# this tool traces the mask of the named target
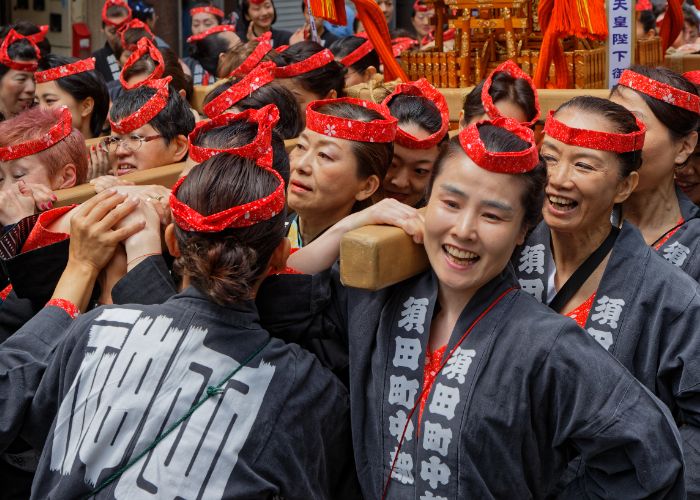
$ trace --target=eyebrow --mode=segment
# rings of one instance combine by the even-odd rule
[[[496,209],[507,212],[514,212],[514,209],[507,203],[496,200],[482,200],[480,205]],[[439,188],[462,198],[468,199],[470,197],[464,192],[455,186],[448,184],[442,184]]]

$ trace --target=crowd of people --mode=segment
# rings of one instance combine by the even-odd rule
[[[240,16],[229,16],[207,1],[193,6],[189,54],[182,59],[155,35],[153,10],[132,8],[123,0],[106,0],[102,13],[107,44],[84,60],[52,54],[45,28],[21,21],[0,29],[0,480],[3,498],[276,498],[280,499],[635,498],[700,498],[700,224],[700,74],[637,66],[626,69],[606,100],[581,94],[543,116],[532,79],[510,60],[499,65],[467,95],[458,123],[451,124],[446,98],[425,79],[401,83],[382,82],[382,60],[366,35],[337,36],[307,15],[307,26],[293,34],[276,30],[273,0],[242,0]],[[399,227],[425,249],[430,267],[405,281],[372,292],[343,285],[337,260],[345,233],[374,223]],[[182,175],[173,186],[135,185],[123,175],[176,163]],[[427,6],[415,2],[416,37],[396,36],[396,52],[430,41]],[[58,190],[90,183],[96,194],[80,205],[56,206]],[[347,87],[368,82],[383,98],[370,101],[347,97]],[[213,84],[199,113],[191,105],[195,85]],[[379,3],[390,19],[391,1]]]

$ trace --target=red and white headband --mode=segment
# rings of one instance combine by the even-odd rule
[[[392,50],[394,57],[400,57],[401,53],[409,49],[418,44],[418,41],[408,37],[400,37],[392,40]]]
[[[153,34],[148,25],[144,23],[138,19],[133,19],[127,22],[129,23],[122,24],[119,30],[121,44],[123,49],[127,50],[131,52],[137,50],[137,44],[127,44],[125,38],[126,32],[130,30],[142,29],[148,33],[153,38]]]
[[[275,65],[273,62],[269,61],[258,66],[238,82],[234,83],[227,89],[211,101],[205,105],[203,109],[205,114],[210,118],[220,115],[243,99],[249,96],[254,92],[263,86],[273,81],[275,77],[273,72]]]
[[[191,17],[194,17],[195,15],[204,13],[209,14],[216,16],[220,18],[225,18],[225,13],[221,10],[215,7],[211,6],[203,6],[201,7],[197,7],[190,9],[189,13]]]
[[[449,110],[445,97],[423,77],[415,82],[400,84],[395,88],[394,92],[384,99],[382,104],[388,107],[392,99],[398,95],[417,96],[424,97],[434,103],[440,112],[441,120],[441,126],[439,130],[428,137],[424,139],[419,139],[398,127],[396,134],[395,142],[410,149],[429,149],[437,145],[445,136],[449,129]]]
[[[60,113],[59,121],[53,125],[47,134],[40,139],[36,139],[5,147],[0,147],[0,161],[6,162],[36,154],[49,148],[69,136],[73,130],[71,114],[67,107],[62,107]]]
[[[619,84],[667,103],[687,110],[695,113],[700,114],[700,97],[672,86],[647,77],[628,69],[622,72],[622,74],[619,80]]]
[[[109,25],[111,26],[118,27],[131,20],[132,18],[132,11],[128,4],[125,0],[106,0],[103,6],[102,13],[102,20],[105,25]],[[117,6],[126,9],[127,13],[127,17],[123,21],[116,23],[111,20],[110,19],[107,14],[108,9],[113,6]]]
[[[112,131],[121,134],[129,133],[147,124],[161,112],[167,104],[169,97],[169,83],[173,77],[168,76],[162,79],[149,81],[143,85],[154,89],[157,91],[142,107],[132,114],[127,116],[116,122],[109,118]]]
[[[165,63],[162,54],[155,44],[149,39],[145,37],[138,41],[136,50],[130,54],[120,73],[119,79],[121,84],[125,89],[130,90],[141,86],[150,81],[160,79],[164,72]],[[126,70],[132,66],[147,53],[156,65],[150,75],[144,80],[135,84],[129,84],[124,77]]]
[[[52,81],[85,72],[95,70],[95,58],[92,57],[71,63],[35,73],[35,81],[37,84]]]
[[[233,70],[229,76],[234,77],[243,77],[252,71],[262,60],[272,48],[270,41],[272,34],[270,30],[256,39],[259,43],[253,51],[237,68]]]
[[[525,73],[518,65],[511,60],[507,60],[496,68],[488,77],[484,83],[481,94],[482,103],[485,111],[488,116],[492,120],[503,116],[495,105],[489,92],[491,87],[494,75],[501,72],[505,73],[516,79],[524,79],[532,89],[535,97],[535,103],[536,115],[531,121],[525,123],[529,126],[533,125],[540,117],[541,113],[537,90],[530,76]]]
[[[371,40],[367,39],[366,41],[362,43],[359,47],[342,58],[339,62],[345,66],[345,67],[349,67],[356,63],[363,58],[369,54],[374,48]]]
[[[509,174],[519,174],[526,173],[534,169],[539,162],[539,154],[535,143],[533,131],[511,118],[501,117],[491,121],[483,121],[470,125],[461,131],[459,135],[459,141],[466,154],[480,167],[491,172]],[[479,125],[490,124],[504,129],[514,134],[528,143],[528,147],[524,151],[512,152],[492,152],[487,149],[480,137]]]
[[[228,114],[222,115],[208,122],[200,122],[190,136],[190,154],[195,161],[202,162],[218,154],[231,154],[254,160],[257,165],[271,173],[278,179],[278,185],[272,193],[260,199],[207,216],[203,215],[177,199],[177,191],[185,178],[180,179],[173,188],[170,197],[170,205],[174,221],[182,230],[201,232],[218,232],[231,228],[249,227],[259,222],[271,219],[282,211],[285,205],[285,188],[284,181],[276,170],[272,169],[272,130],[280,117],[275,105],[268,105],[258,110],[249,109],[239,114]],[[194,146],[192,142],[198,135],[216,127],[225,126],[236,120],[244,120],[258,124],[258,131],[253,142],[242,147],[225,149],[213,149]]]
[[[695,85],[700,85],[700,70],[694,70],[696,71],[691,71],[684,73],[683,74],[683,78],[684,77],[688,80]]]
[[[427,5],[421,0],[416,0],[413,5],[413,10],[416,12],[427,12],[431,10],[428,5]]]
[[[0,63],[14,70],[32,72],[36,71],[40,57],[40,51],[35,40],[36,34],[27,36],[20,34],[12,28],[5,37],[0,45]],[[20,41],[25,40],[31,45],[35,52],[37,61],[20,61],[12,59],[9,55],[9,49],[12,44]]]
[[[39,28],[39,32],[31,35],[26,36],[27,39],[33,41],[37,44],[44,41],[49,30],[49,25],[41,25],[37,28]]]
[[[305,60],[290,64],[286,66],[275,68],[275,76],[278,78],[288,78],[297,76],[320,68],[335,60],[331,51],[327,49],[323,49]]]
[[[624,153],[641,150],[644,145],[646,126],[639,118],[635,117],[639,130],[628,134],[612,133],[590,130],[573,128],[559,121],[554,118],[554,111],[550,111],[545,122],[544,131],[546,135],[566,144],[586,148],[619,153]]]
[[[226,32],[236,32],[235,27],[231,25],[216,25],[196,35],[193,35],[187,38],[187,43],[192,43],[200,41],[207,37],[217,33]]]
[[[306,107],[306,128],[315,132],[331,137],[335,137],[352,141],[384,143],[393,142],[396,137],[398,119],[392,116],[386,106],[359,99],[344,97],[346,98],[319,100],[311,103]],[[379,119],[368,122],[338,117],[321,113],[315,110],[325,105],[334,103],[348,103],[364,107],[375,111],[382,115],[384,119]]]
[[[254,160],[256,164],[264,168],[272,168],[273,162],[273,152],[271,144],[272,138],[272,132],[279,120],[279,112],[276,106],[271,103],[259,109],[249,109],[239,113],[227,113],[217,116],[210,120],[198,122],[194,129],[189,135],[189,155],[196,163],[201,163],[218,154],[225,153],[235,154]],[[256,136],[249,144],[237,147],[224,149],[211,148],[197,145],[198,139],[207,132],[213,129],[227,126],[236,121],[245,121],[256,124],[258,128]]]

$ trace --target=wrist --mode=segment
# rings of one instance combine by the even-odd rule
[[[140,255],[148,253],[161,253],[162,249],[161,241],[158,235],[157,236],[129,238],[124,242],[124,246],[128,261],[139,256]]]
[[[101,270],[97,266],[92,263],[74,258],[69,256],[69,258],[65,269],[63,275],[71,275],[78,279],[89,281],[95,281]]]
[[[147,253],[136,256],[131,259],[127,261],[127,272],[131,271],[131,270],[137,266],[142,262],[149,257],[158,255],[162,254],[160,250],[156,252]]]

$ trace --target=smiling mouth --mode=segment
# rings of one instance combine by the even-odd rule
[[[457,247],[448,244],[444,244],[442,247],[446,254],[448,259],[452,262],[458,265],[463,266],[476,263],[480,259],[479,255],[473,252],[465,250],[460,249]]]
[[[117,176],[119,176],[124,175],[136,170],[136,167],[128,164],[119,164],[117,168]]]
[[[572,210],[578,206],[578,202],[574,201],[574,200],[558,196],[553,196],[549,195],[548,199],[550,203],[556,210],[561,211],[568,211]]]

